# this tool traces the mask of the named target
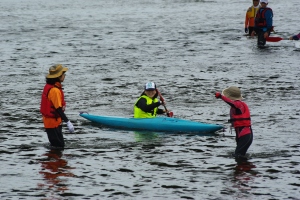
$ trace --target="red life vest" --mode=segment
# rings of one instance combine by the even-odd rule
[[[267,25],[266,19],[265,17],[265,13],[268,9],[269,10],[272,12],[272,16],[273,14],[272,9],[267,7],[265,8],[261,8],[257,11],[255,19],[255,25],[258,27],[266,27]]]
[[[230,113],[230,118],[229,122],[231,122],[233,127],[242,127],[251,126],[251,122],[250,113],[249,109],[246,103],[242,102],[241,102],[243,105],[245,109],[245,112],[241,114],[236,114],[235,109],[236,108],[231,108]]]
[[[41,112],[43,116],[53,118],[58,118],[59,116],[59,115],[56,111],[53,105],[53,104],[48,98],[49,91],[54,87],[58,88],[60,91],[62,95],[62,100],[63,112],[66,105],[66,103],[64,99],[64,94],[62,88],[56,85],[46,84],[43,91],[41,101],[40,113]]]

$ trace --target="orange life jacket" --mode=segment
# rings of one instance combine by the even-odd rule
[[[64,94],[62,88],[57,86],[57,85],[46,84],[43,91],[41,101],[40,112],[41,112],[43,116],[53,118],[58,118],[59,116],[59,115],[56,110],[52,103],[48,98],[49,91],[54,87],[58,88],[60,91],[62,95],[62,101],[63,109],[65,108],[66,104],[65,100],[64,99]]]

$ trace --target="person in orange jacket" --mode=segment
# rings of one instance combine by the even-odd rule
[[[248,9],[246,13],[245,20],[245,33],[250,36],[253,30],[254,30],[255,22],[255,17],[257,12],[259,8],[259,6],[260,0],[253,0],[253,5],[250,7]]]
[[[49,73],[46,77],[46,83],[43,90],[41,100],[40,111],[42,115],[43,119],[44,127],[46,131],[49,141],[52,147],[64,148],[65,144],[62,132],[62,121],[66,122],[69,130],[72,134],[74,131],[74,126],[69,120],[64,112],[66,107],[66,102],[65,102],[63,89],[61,84],[64,80],[66,75],[65,72],[69,69],[59,64],[49,67]]]
[[[241,100],[244,98],[242,97],[241,92],[239,88],[235,86],[231,86],[225,89],[224,89],[222,93],[218,92],[215,93],[215,97],[219,99],[221,99],[231,107],[230,110],[230,117],[229,122],[231,122],[231,126],[235,129],[236,135],[236,141],[237,145],[235,151],[236,152],[232,155],[236,158],[241,158],[245,157],[245,155],[253,140],[253,132],[251,126],[251,122],[250,111],[247,104]]]

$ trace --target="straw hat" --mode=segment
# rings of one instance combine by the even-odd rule
[[[63,73],[64,72],[65,72],[69,69],[65,67],[60,64],[56,64],[58,65],[51,66],[49,69],[49,74],[45,77],[48,78],[55,78],[60,77]]]
[[[231,86],[227,88],[222,91],[222,95],[223,95],[232,100],[242,100],[243,98],[241,94],[241,92],[239,88],[235,86]]]

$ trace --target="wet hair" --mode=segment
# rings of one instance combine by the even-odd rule
[[[61,76],[65,74],[65,73],[64,71],[60,77],[52,78],[47,78],[46,76],[46,83],[49,84],[53,85],[57,82],[61,82],[60,79]]]
[[[46,78],[46,83],[52,85],[53,85],[57,82],[61,82],[60,81],[59,77],[55,78]]]

